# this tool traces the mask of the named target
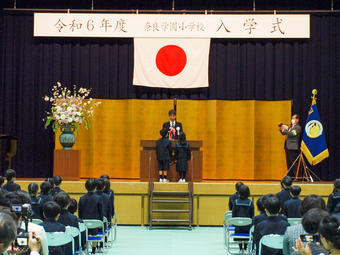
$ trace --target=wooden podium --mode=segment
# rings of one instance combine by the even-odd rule
[[[141,140],[140,165],[140,181],[149,181],[149,169],[150,167],[151,181],[159,181],[158,164],[156,153],[156,140]],[[202,141],[188,141],[191,149],[192,157],[190,161],[188,161],[188,171],[186,177],[186,181],[191,181],[192,177],[194,182],[202,182],[202,152],[200,149],[202,146]],[[172,182],[178,181],[178,175],[176,171],[176,165],[175,163],[170,166],[168,173],[168,179]],[[175,144],[179,141],[172,141],[171,145],[174,150]]]
[[[54,150],[54,166],[53,175],[56,176],[61,176],[63,180],[69,180],[67,181],[75,180],[79,180],[80,178],[80,150]]]

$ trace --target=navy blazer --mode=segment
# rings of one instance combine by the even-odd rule
[[[7,183],[2,187],[9,192],[13,192],[16,191],[21,190],[20,185],[15,183],[12,181],[7,181]]]
[[[298,210],[301,203],[301,200],[297,197],[292,197],[292,198],[288,200],[285,202],[284,203],[283,211],[284,215],[288,218],[300,218],[301,216]]]
[[[156,146],[157,160],[170,160],[171,156],[172,149],[171,148],[171,143],[169,139],[165,137],[158,140],[157,139]]]
[[[44,228],[45,232],[65,232],[66,229],[64,225],[58,222],[51,218],[46,218],[42,224],[43,228]],[[49,247],[49,254],[54,255],[64,255],[65,253],[65,246],[59,246],[57,247]]]
[[[61,192],[64,192],[64,190],[63,190],[59,187],[55,187],[54,189],[54,193],[57,194]]]
[[[280,213],[283,213],[284,202],[285,202],[291,198],[290,189],[288,188],[286,189],[282,189],[279,193],[275,194],[279,197],[281,206]]]
[[[238,196],[238,192],[235,193],[230,196],[228,206],[229,204],[229,210],[232,211],[234,201],[238,198],[239,194]]]
[[[75,227],[79,229],[79,225],[78,218],[74,215],[65,209],[62,209],[59,217],[58,222],[61,223],[66,226],[70,226]]]
[[[111,188],[109,191],[110,192],[104,192],[104,194],[106,194],[109,198],[110,206],[111,216],[113,217],[115,211],[114,204],[114,192]]]
[[[88,193],[84,195],[80,198],[78,208],[78,212],[79,218],[84,219],[94,219],[103,220],[103,208],[101,200],[100,202],[100,197],[98,196],[93,192],[88,192]]]
[[[259,250],[259,243],[261,238],[265,235],[271,234],[275,234],[284,235],[286,229],[289,225],[289,223],[280,216],[269,216],[264,220],[257,224],[257,225],[254,230],[254,242],[256,245],[256,254],[258,254]],[[265,246],[262,246],[261,251],[261,255],[282,255],[282,250],[278,250],[269,248]]]
[[[266,220],[268,216],[267,217],[266,213],[262,213],[258,215],[253,218],[253,224],[255,228],[257,225],[258,224],[264,220]]]
[[[96,191],[95,194],[96,195],[98,196],[100,201],[102,202],[102,206],[103,216],[105,216],[109,222],[111,220],[112,216],[111,208],[109,198],[103,191]]]
[[[41,200],[40,205],[40,215],[42,219],[44,219],[43,212],[43,207],[44,203],[48,201],[52,201],[53,199],[53,198],[52,194],[41,194],[38,198],[42,199]]]
[[[330,194],[328,199],[327,206],[329,213],[339,213],[340,211],[340,191],[336,191]]]
[[[40,197],[32,196],[31,197],[31,203],[33,214],[32,218],[37,219],[42,219],[41,214],[40,207],[41,209],[41,203],[42,199]]]

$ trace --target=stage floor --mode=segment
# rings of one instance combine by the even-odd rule
[[[228,209],[228,204],[229,198],[235,191],[235,181],[213,182],[206,181],[199,183],[194,183],[193,188],[194,195],[193,214],[193,221],[194,225],[209,226],[222,226],[224,214]],[[119,224],[128,225],[148,225],[148,212],[149,208],[148,193],[148,182],[143,182],[123,181],[111,180],[111,187],[115,193],[115,207],[117,214]],[[251,198],[255,203],[260,196],[270,193],[278,193],[281,189],[280,182],[254,181],[244,181],[245,184],[249,186],[251,194]],[[297,182],[293,185],[298,185],[302,187],[301,198],[311,194],[316,194],[322,196],[327,203],[328,195],[333,191],[333,183],[329,182],[301,183]],[[79,181],[64,181],[60,187],[71,195],[70,196],[78,200],[82,195],[86,193],[85,185],[85,180]],[[187,189],[187,183],[155,183],[155,188],[159,190],[174,191],[182,191]],[[23,190],[27,190],[28,184],[32,182],[41,183],[42,179],[21,179],[17,181]]]

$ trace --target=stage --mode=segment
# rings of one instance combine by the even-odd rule
[[[235,181],[230,181],[218,182],[206,182],[194,183],[193,188],[194,199],[193,200],[193,225],[200,226],[222,226],[224,214],[228,209],[228,204],[229,196],[235,192]],[[148,225],[148,212],[149,208],[148,195],[148,182],[111,180],[111,187],[115,193],[115,207],[118,219],[118,224],[123,225]],[[268,193],[276,193],[280,191],[280,182],[268,181],[244,181],[245,184],[249,186],[251,194],[251,199],[256,203],[257,199],[261,196]],[[307,195],[312,194],[316,194],[322,196],[327,201],[328,196],[333,190],[333,182],[301,183],[294,184],[302,187],[301,198],[303,198]],[[64,181],[61,186],[62,189],[69,193],[71,197],[79,200],[79,197],[86,193],[85,181]],[[155,183],[155,188],[159,190],[170,191],[183,191],[187,189],[187,183]],[[28,184],[32,182],[41,183],[42,179],[21,179],[16,182],[20,184],[22,189],[27,191]],[[182,217],[179,213],[178,218]],[[255,210],[255,214],[259,213]]]

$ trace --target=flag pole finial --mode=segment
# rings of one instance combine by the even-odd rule
[[[312,100],[312,105],[316,104],[316,100],[317,98],[316,97],[317,93],[317,89],[313,89],[312,92],[312,98],[311,96]]]

